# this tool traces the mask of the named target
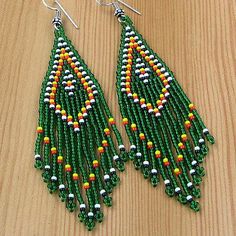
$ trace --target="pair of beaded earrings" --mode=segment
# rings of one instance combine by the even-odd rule
[[[144,176],[155,188],[162,178],[165,185],[165,191],[169,197],[175,196],[180,203],[189,205],[194,211],[199,211],[200,205],[195,199],[200,197],[199,186],[205,173],[200,164],[208,152],[207,141],[213,144],[214,140],[205,126],[194,106],[190,101],[174,77],[173,73],[162,60],[149,46],[135,28],[131,20],[119,6],[120,2],[137,13],[137,11],[122,1],[106,3],[96,0],[101,5],[112,5],[115,9],[115,14],[122,27],[120,48],[117,71],[117,91],[123,122],[131,144],[129,153],[127,153],[120,134],[107,104],[102,90],[98,82],[65,34],[61,19],[62,11],[78,29],[78,27],[59,2],[55,1],[56,7],[51,7],[43,0],[44,5],[57,13],[52,22],[55,28],[55,38],[48,69],[42,85],[39,106],[39,117],[35,150],[35,168],[42,170],[43,179],[51,193],[58,192],[61,200],[66,203],[66,208],[72,213],[78,207],[80,211],[79,218],[87,226],[88,230],[92,230],[97,222],[102,222],[103,218],[101,207],[101,201],[107,206],[112,206],[112,199],[110,195],[119,182],[117,171],[124,171],[125,167],[124,163],[129,159],[133,161],[136,170],[140,170]]]

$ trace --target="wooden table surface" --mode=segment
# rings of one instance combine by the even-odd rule
[[[166,62],[173,71],[187,93],[197,106],[200,113],[217,140],[216,144],[212,147],[204,165],[207,171],[207,176],[201,186],[202,194],[200,201],[202,208],[200,213],[195,213],[175,200],[167,197],[164,192],[163,183],[154,189],[144,180],[140,173],[134,170],[132,163],[127,164],[127,172],[120,174],[121,184],[113,193],[114,207],[105,210],[105,221],[89,234],[83,225],[77,222],[76,214],[67,212],[57,196],[50,195],[40,177],[40,173],[33,168],[35,131],[38,115],[37,111],[39,94],[42,80],[46,71],[53,40],[53,29],[51,22],[54,13],[46,9],[39,0],[19,0],[15,1],[1,0],[0,15],[0,50],[1,54],[0,65],[0,235],[12,236],[17,235],[29,236],[36,235],[88,235],[141,236],[148,235],[173,236],[178,235],[229,236],[236,235],[236,127],[235,123],[236,117],[236,32],[236,2],[232,0],[132,0],[126,1],[143,12],[141,17],[126,9],[126,13],[131,16],[137,27],[152,47]],[[65,7],[79,23],[81,29],[77,32],[64,16],[66,32],[101,84],[110,107],[125,139],[125,133],[120,121],[120,117],[115,90],[115,73],[121,28],[113,14],[112,8],[103,8],[95,4],[95,0],[62,1]]]

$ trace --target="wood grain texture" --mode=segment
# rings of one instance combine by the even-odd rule
[[[236,43],[236,3],[232,0],[132,0],[126,1],[139,9],[144,16],[140,17],[127,10],[137,27],[152,47],[166,62],[173,71],[187,93],[197,106],[206,123],[218,141],[211,149],[204,166],[207,171],[207,176],[201,186],[202,194],[201,200],[202,210],[197,214],[166,196],[162,185],[154,189],[144,180],[140,173],[135,171],[131,163],[128,164],[126,172],[120,175],[122,182],[113,194],[114,202],[113,208],[105,209],[105,221],[89,234],[83,225],[77,222],[76,215],[67,212],[57,196],[50,195],[41,180],[40,173],[33,168],[33,155],[35,132],[38,116],[37,111],[39,94],[42,80],[46,70],[53,40],[53,29],[50,23],[54,13],[45,9],[39,0],[0,0],[0,53],[0,220],[0,235],[12,236],[14,235],[33,236],[49,235],[140,236],[146,235],[173,236],[177,235],[230,236],[236,235],[236,124]],[[80,30],[76,31],[69,22],[65,20],[66,32],[101,84],[110,107],[121,128],[120,116],[115,91],[115,74],[121,27],[113,15],[112,8],[102,8],[96,5],[94,0],[62,1],[72,16],[79,21]],[[124,129],[120,128],[122,135],[126,138]]]

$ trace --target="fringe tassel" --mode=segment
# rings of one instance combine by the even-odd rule
[[[35,147],[35,167],[43,171],[42,176],[45,183],[46,183],[50,193],[55,193],[58,189],[61,200],[66,203],[66,207],[71,213],[75,210],[78,204],[80,210],[79,217],[82,223],[83,221],[88,229],[92,231],[96,221],[100,223],[103,219],[103,214],[101,208],[101,202],[108,206],[112,206],[112,199],[110,195],[115,187],[119,182],[119,178],[115,170],[124,171],[124,163],[128,158],[122,140],[106,102],[102,91],[98,83],[68,39],[65,35],[63,28],[60,24],[55,31],[55,39],[48,70],[43,83],[40,97],[39,110],[39,118],[37,132],[37,137]],[[119,145],[119,154],[116,149],[116,145]],[[112,132],[114,133],[115,141],[113,141]]]
[[[128,17],[123,15],[119,18],[123,27],[122,32],[117,74],[117,88],[120,108],[123,118],[123,123],[131,143],[130,156],[136,168],[141,170],[145,178],[150,178],[152,185],[157,187],[161,175],[166,187],[166,193],[170,196],[176,196],[179,201],[184,204],[189,203],[191,208],[196,211],[200,209],[199,203],[193,199],[201,196],[198,186],[201,182],[202,178],[205,174],[204,168],[199,165],[207,154],[208,150],[206,140],[213,144],[214,140],[205,126],[194,106],[190,101],[174,77],[173,73],[169,69],[156,53],[154,53],[139,33],[135,29],[132,22]]]

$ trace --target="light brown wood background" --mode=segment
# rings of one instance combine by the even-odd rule
[[[97,226],[94,232],[88,233],[83,225],[77,222],[76,215],[67,212],[57,196],[50,195],[41,180],[40,173],[33,168],[33,149],[38,115],[37,108],[41,83],[46,70],[53,40],[53,29],[51,22],[54,13],[46,9],[39,0],[0,0],[0,146],[0,235],[12,236],[17,235],[29,236],[36,235],[60,235],[141,236],[148,235],[169,236],[182,235],[231,236],[236,235],[236,162],[236,44],[236,2],[232,0],[126,0],[144,14],[140,17],[126,10],[133,19],[138,29],[152,46],[175,72],[176,76],[198,108],[209,128],[218,142],[212,147],[204,165],[207,171],[207,176],[201,186],[202,194],[200,201],[202,208],[201,212],[196,214],[173,199],[168,198],[164,193],[162,184],[155,190],[144,180],[140,173],[135,171],[130,162],[127,167],[127,171],[121,175],[122,182],[113,195],[114,201],[113,208],[105,209],[105,221]],[[120,28],[111,8],[102,8],[95,4],[95,0],[63,0],[64,6],[79,23],[81,29],[77,32],[69,22],[65,19],[65,27],[67,34],[100,82],[116,120],[120,119],[115,90],[115,73],[120,34]],[[124,129],[120,128],[123,136],[125,137]]]

